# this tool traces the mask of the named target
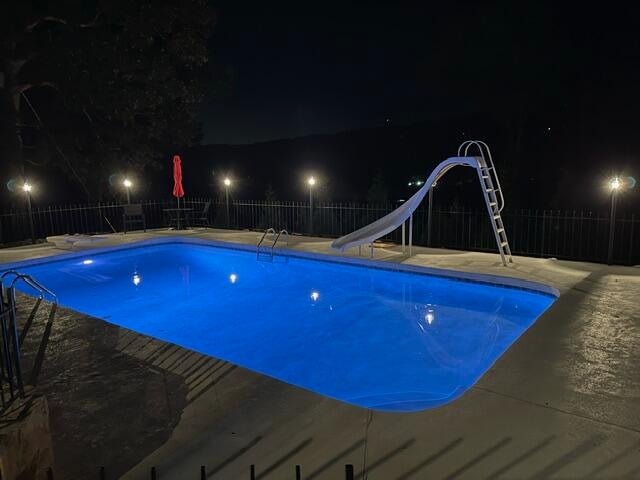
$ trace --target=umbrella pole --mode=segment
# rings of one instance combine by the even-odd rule
[[[181,213],[179,209],[180,209],[180,197],[177,197],[177,204],[178,208],[177,215],[177,230],[180,230],[180,217],[181,217],[180,213]]]

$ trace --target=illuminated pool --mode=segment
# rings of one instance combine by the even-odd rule
[[[106,250],[61,259],[10,265],[30,274],[57,294],[62,305],[121,326],[224,360],[303,388],[362,407],[395,411],[413,411],[440,406],[462,395],[556,299],[549,293],[444,277],[293,256],[276,256],[273,262],[257,261],[255,252],[180,241],[165,242],[110,251]]]

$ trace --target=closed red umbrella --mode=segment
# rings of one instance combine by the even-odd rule
[[[184,190],[182,184],[182,170],[181,159],[179,155],[174,155],[173,160],[173,175],[174,181],[173,194],[178,200],[178,207],[179,205],[179,199],[184,196]]]
[[[177,198],[178,210],[180,207],[180,198],[184,196],[184,190],[182,184],[182,170],[181,159],[179,155],[174,155],[173,160],[173,176],[174,180],[173,195]],[[177,227],[180,231],[180,223],[181,211],[179,210],[175,213],[177,213]]]

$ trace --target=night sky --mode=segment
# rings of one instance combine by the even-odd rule
[[[391,124],[395,125],[480,113],[488,116],[507,115],[504,107],[518,101],[535,129],[556,131],[583,122],[580,127],[612,140],[639,131],[636,112],[640,106],[638,8],[629,6],[593,8],[584,3],[578,8],[553,2],[499,2],[486,5],[475,2],[424,2],[420,5],[402,6],[395,2],[242,2],[223,0],[215,2],[219,20],[211,40],[212,61],[232,68],[235,76],[229,97],[208,102],[204,112],[204,143],[246,143]]]
[[[140,196],[164,196],[174,152],[184,156],[189,194],[201,195],[219,191],[216,175],[229,174],[237,179],[234,195],[245,198],[263,198],[268,186],[273,186],[279,199],[304,199],[307,192],[301,178],[310,172],[325,177],[326,200],[365,200],[374,176],[381,175],[393,201],[410,196],[408,180],[425,177],[438,162],[454,153],[462,140],[484,139],[491,147],[512,208],[607,208],[606,180],[615,175],[640,177],[640,5],[580,4],[577,9],[574,2],[453,1],[441,2],[328,2],[210,0],[218,18],[208,41],[210,70],[232,80],[221,87],[214,78],[198,119],[199,104],[191,116],[204,127],[181,137],[179,125],[172,125],[161,137],[176,141],[157,153],[157,160],[142,168],[127,166],[127,160],[97,158],[105,170],[100,178],[110,178],[125,168],[138,168]],[[86,197],[53,147],[42,163],[60,178],[59,187],[40,194],[40,202]],[[454,173],[440,184],[442,205],[457,202],[478,203],[465,197],[472,174]],[[58,109],[67,111],[51,90],[30,93],[48,125],[59,125]],[[78,130],[64,127],[57,134],[71,152],[78,145],[60,134]],[[636,197],[626,194],[620,208],[635,209]],[[103,182],[106,196],[122,193]],[[127,147],[132,152],[145,151],[137,141]],[[190,25],[174,23],[188,33]],[[178,107],[170,117],[184,112]],[[85,151],[93,151],[88,139]],[[87,126],[83,114],[78,122]],[[14,126],[6,130],[15,137]]]
[[[429,107],[428,96],[419,91],[416,81],[417,63],[424,55],[423,47],[433,29],[437,27],[441,10],[431,7],[427,10],[361,3],[356,5],[300,2],[257,2],[248,9],[245,2],[217,1],[218,25],[211,41],[214,61],[233,67],[236,76],[230,98],[209,103],[205,116],[205,143],[244,143],[383,125],[387,122],[404,123],[420,120],[427,115]]]

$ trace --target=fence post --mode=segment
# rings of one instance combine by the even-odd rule
[[[634,232],[635,214],[631,214],[630,225],[629,249],[628,260],[629,265],[633,265],[633,259],[632,255],[633,247],[633,236]]]
[[[250,465],[250,480],[255,480],[255,467],[252,463],[252,465]]]
[[[100,229],[100,233],[104,231],[104,222],[102,214],[101,202],[98,202],[98,213],[99,221],[98,228]]]
[[[346,480],[354,480],[354,470],[353,465],[349,464],[345,465],[345,475]]]
[[[200,468],[200,476],[201,480],[206,480],[206,469],[204,465],[203,464]]]
[[[300,465],[296,465],[295,468],[296,476],[296,480],[301,480],[301,470]]]
[[[432,214],[433,208],[432,210],[433,202],[433,184],[428,191],[428,208],[427,231],[427,247],[431,247],[432,225]]]
[[[547,211],[543,209],[542,214],[542,242],[540,246],[540,256],[544,258],[544,227],[545,221],[547,217]]]

